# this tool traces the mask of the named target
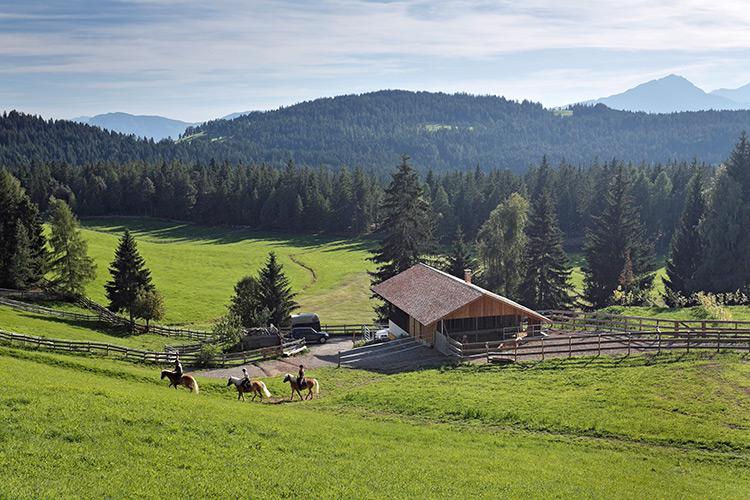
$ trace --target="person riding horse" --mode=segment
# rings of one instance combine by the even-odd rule
[[[299,364],[299,370],[297,379],[297,383],[300,388],[305,388],[307,384],[305,377],[304,365],[303,367],[302,363],[300,366]]]
[[[245,390],[249,392],[251,389],[251,381],[248,373],[246,369],[242,367],[243,378],[241,384]]]
[[[183,374],[183,368],[179,359],[179,354],[177,354],[175,360],[174,373],[177,377],[178,381]]]

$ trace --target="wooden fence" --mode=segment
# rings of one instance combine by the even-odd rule
[[[75,353],[104,356],[112,356],[129,361],[145,363],[164,364],[174,363],[177,355],[176,351],[148,351],[99,342],[65,340],[19,334],[0,330],[0,342],[23,347],[41,349],[58,352]],[[190,352],[180,353],[180,359],[185,365],[223,366],[267,359],[301,349],[305,345],[304,340],[297,340],[276,346],[234,353],[222,353],[207,357],[201,356],[200,350]]]
[[[725,350],[750,353],[750,332],[712,332],[702,333],[687,331],[679,333],[655,331],[656,332],[594,333],[578,333],[566,335],[551,335],[538,338],[528,338],[518,342],[507,341],[497,346],[485,345],[485,351],[488,361],[508,360],[516,361],[520,358],[531,358],[543,360],[548,357],[565,357],[610,354],[630,354],[634,352],[653,352],[660,353],[664,351],[683,350],[688,353],[697,350],[712,350],[718,352]]]
[[[0,297],[0,304],[15,309],[42,315],[58,317],[78,321],[95,321],[99,323],[100,319],[98,315],[91,315],[60,310],[37,305],[6,298],[4,297]]]

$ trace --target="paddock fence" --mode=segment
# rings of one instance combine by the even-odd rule
[[[133,362],[157,364],[169,364],[174,362],[178,354],[181,362],[189,366],[222,367],[267,359],[296,352],[305,347],[304,339],[284,343],[280,345],[240,352],[230,353],[220,353],[207,356],[202,355],[199,349],[195,351],[179,352],[177,350],[149,351],[100,342],[66,340],[20,334],[0,330],[0,342],[13,347],[19,347],[58,352],[113,357]]]

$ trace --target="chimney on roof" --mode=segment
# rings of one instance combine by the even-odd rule
[[[472,282],[472,274],[473,274],[471,269],[467,268],[468,269],[464,269],[464,278],[465,282],[471,284]]]

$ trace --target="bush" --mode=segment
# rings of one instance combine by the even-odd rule
[[[208,343],[204,343],[201,348],[198,354],[197,363],[198,367],[209,367],[211,366],[216,355],[217,355],[221,352],[220,348],[212,344]]]
[[[698,292],[695,297],[699,305],[694,308],[693,315],[699,319],[726,320],[731,320],[732,318],[731,312],[725,308],[717,296],[710,293]]]

